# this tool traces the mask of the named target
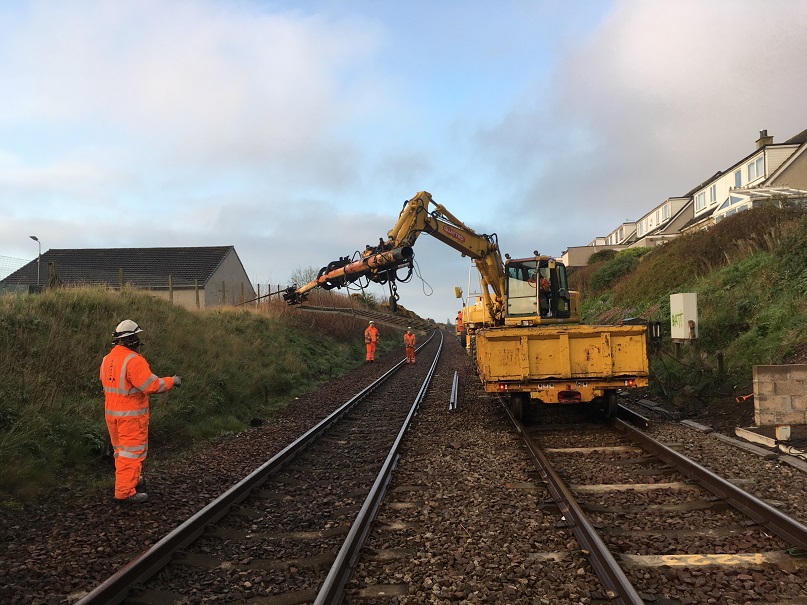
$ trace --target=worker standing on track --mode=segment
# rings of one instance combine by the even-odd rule
[[[113,349],[104,358],[100,367],[100,376],[105,396],[105,417],[114,453],[116,474],[115,487],[115,500],[119,502],[134,503],[146,501],[147,493],[137,491],[137,486],[142,483],[142,464],[148,452],[149,394],[165,392],[182,384],[181,378],[177,376],[160,378],[153,374],[145,358],[137,352],[141,344],[137,334],[143,331],[133,320],[124,320],[118,324],[113,335]]]
[[[364,333],[364,338],[366,346],[366,362],[374,362],[374,358],[377,342],[379,337],[379,333],[372,320],[371,320]]]
[[[406,363],[415,364],[415,349],[416,339],[415,335],[411,331],[411,327],[408,327],[406,332],[403,338],[404,340],[406,356]]]

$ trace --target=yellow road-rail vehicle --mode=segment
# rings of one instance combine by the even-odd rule
[[[390,307],[395,310],[398,298],[396,282],[411,279],[414,257],[413,246],[421,233],[426,233],[472,259],[479,274],[480,294],[475,303],[462,308],[463,338],[485,391],[508,396],[514,415],[525,418],[531,406],[545,404],[593,403],[601,406],[609,416],[616,412],[618,390],[646,387],[648,383],[647,331],[646,325],[586,325],[580,323],[580,298],[577,292],[569,290],[565,266],[551,257],[535,253],[530,257],[514,259],[501,255],[497,235],[478,234],[423,191],[406,201],[394,227],[374,246],[369,245],[354,259],[343,257],[322,268],[316,278],[307,284],[288,288],[283,296],[289,304],[302,303],[313,288],[342,288],[363,277],[377,283],[390,285]],[[409,274],[401,279],[398,269],[409,269]]]

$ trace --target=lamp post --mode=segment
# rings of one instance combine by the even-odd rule
[[[36,236],[31,235],[33,236],[29,236],[32,240],[36,241],[38,245],[37,271],[37,286],[41,285],[40,284],[40,272],[41,250],[41,243]]]

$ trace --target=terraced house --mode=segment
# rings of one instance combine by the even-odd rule
[[[606,236],[597,238],[585,246],[570,247],[561,255],[566,266],[584,266],[595,252],[605,249],[621,250],[631,247],[653,247],[689,231],[706,229],[727,217],[767,202],[793,201],[807,204],[807,129],[777,145],[766,130],[761,130],[753,151],[729,167],[718,171],[710,178],[694,187],[682,196],[667,198],[635,222],[625,221]]]

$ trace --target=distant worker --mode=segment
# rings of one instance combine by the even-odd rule
[[[406,363],[415,364],[415,351],[416,339],[415,335],[411,331],[411,327],[408,327],[406,332],[403,338],[404,340],[406,356]]]
[[[137,491],[137,486],[142,484],[142,464],[148,451],[149,394],[165,392],[182,384],[181,378],[177,376],[160,378],[153,374],[145,358],[137,352],[141,344],[137,334],[143,331],[133,320],[124,320],[118,324],[113,334],[113,348],[104,358],[100,367],[100,376],[105,396],[105,418],[114,454],[116,474],[115,487],[115,500],[119,502],[136,503],[147,500],[147,493]]]
[[[458,333],[462,332],[463,328],[462,310],[459,310],[457,315],[456,322],[456,327],[457,333]]]
[[[379,337],[379,333],[372,320],[371,320],[364,333],[364,338],[366,346],[366,362],[374,362],[374,358],[377,342]]]
[[[552,317],[551,302],[551,290],[549,282],[542,274],[540,280],[540,291],[542,296],[544,297],[547,310],[546,317]]]

